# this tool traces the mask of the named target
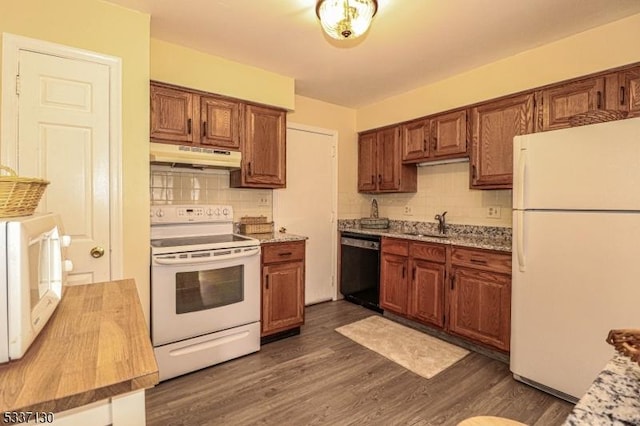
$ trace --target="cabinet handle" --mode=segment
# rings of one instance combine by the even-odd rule
[[[268,291],[269,287],[269,275],[266,275],[265,279],[266,283],[266,288]]]
[[[412,279],[415,283],[416,277],[416,269],[417,269],[414,265],[412,276]]]
[[[620,88],[620,105],[624,105],[625,103],[625,88],[626,87],[622,86]]]
[[[187,122],[187,129],[189,136],[192,132],[192,120],[190,117]]]
[[[372,174],[371,177],[371,184],[375,185],[375,175]]]
[[[597,109],[601,109],[602,105],[602,95],[601,91],[597,91]]]
[[[487,264],[487,260],[485,259],[474,258],[470,258],[470,260],[472,263],[481,264]]]
[[[378,185],[381,185],[382,181],[382,177],[380,173],[378,176]]]
[[[279,255],[277,256],[288,256],[292,255],[292,252],[282,252],[277,254]]]
[[[207,123],[205,120],[203,123],[203,132],[202,136],[205,137],[207,136]]]
[[[475,180],[477,177],[477,169],[475,164],[473,165],[472,166],[472,178]]]
[[[247,167],[249,177],[250,176],[252,175],[251,162],[248,162]]]
[[[407,267],[403,266],[402,273],[402,278],[404,279],[406,276],[406,268]]]
[[[432,142],[432,151],[435,152],[437,147],[437,140],[438,140],[436,136],[434,136]]]
[[[426,138],[424,138],[423,141],[423,151],[425,151],[426,153],[428,146],[428,142]]]
[[[455,286],[455,275],[452,275],[451,278],[451,290],[454,290]]]

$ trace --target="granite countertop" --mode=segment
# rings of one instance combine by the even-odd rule
[[[289,233],[272,232],[274,233],[252,234],[247,234],[247,236],[258,239],[261,244],[274,243],[296,241],[303,241],[308,239],[308,237]]]
[[[565,426],[588,425],[640,425],[640,365],[624,355],[616,353],[595,380],[587,392],[580,400],[564,423]]]
[[[406,239],[484,249],[508,252],[512,250],[510,229],[476,226],[454,225],[450,226],[446,237],[437,237],[409,235],[405,232],[415,232],[434,233],[433,230],[424,228],[420,229],[421,224],[415,223],[393,223],[389,229],[366,229],[360,228],[357,222],[343,221],[339,227],[339,231]]]

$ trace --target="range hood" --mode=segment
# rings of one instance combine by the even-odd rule
[[[241,153],[237,151],[232,151],[220,149],[159,143],[150,142],[150,163],[155,164],[163,164],[178,167],[213,168],[236,169],[240,168],[241,158]]]

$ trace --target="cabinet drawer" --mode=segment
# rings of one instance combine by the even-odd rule
[[[428,260],[440,263],[445,263],[446,255],[446,251],[445,246],[434,244],[425,243],[417,242],[411,242],[411,256],[416,259]]]
[[[264,245],[262,247],[262,258],[263,264],[275,263],[278,262],[296,260],[304,260],[305,252],[305,241],[298,241],[296,242],[276,243]]]
[[[382,252],[385,253],[395,254],[401,256],[409,256],[409,241],[397,239],[382,237]]]
[[[508,274],[511,274],[511,254],[504,254],[478,249],[474,249],[454,247],[451,254],[451,263],[454,265],[465,266],[477,269],[487,270],[497,272]]]

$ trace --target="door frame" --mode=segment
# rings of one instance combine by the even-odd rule
[[[338,131],[291,122],[287,122],[287,130],[297,130],[329,136],[332,138],[331,146],[332,150],[331,175],[331,190],[332,194],[331,207],[331,224],[335,231],[331,233],[331,270],[332,275],[331,280],[333,288],[332,300],[338,300],[337,267],[337,243],[338,245],[337,220],[338,192],[338,152],[337,148],[338,140]],[[274,221],[278,208],[278,191],[273,191],[273,205]]]
[[[63,45],[4,32],[2,36],[2,98],[0,139],[4,142],[0,145],[0,162],[15,169],[18,164],[18,97],[16,96],[18,83],[16,77],[19,73],[18,53],[22,50],[64,58],[101,64],[109,67],[110,102],[109,113],[109,160],[110,232],[111,251],[110,256],[110,276],[112,280],[123,278],[123,269],[122,168],[122,63],[121,58]]]

